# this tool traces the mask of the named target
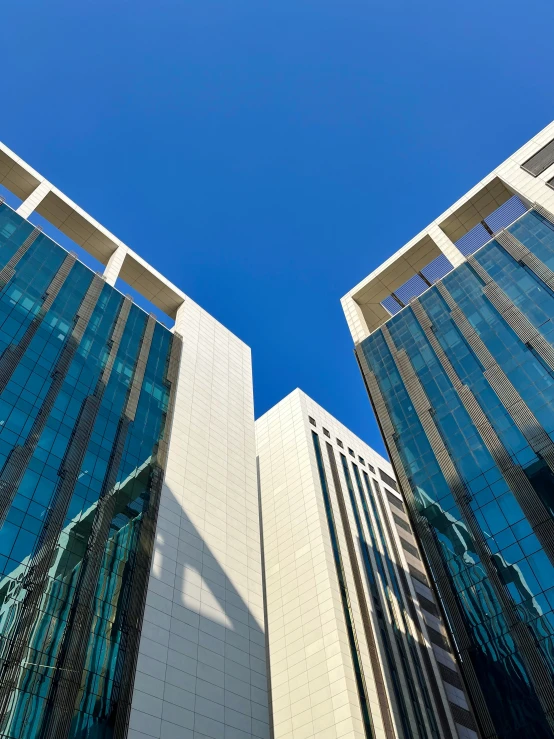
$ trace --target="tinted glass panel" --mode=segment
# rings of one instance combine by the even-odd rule
[[[526,161],[521,167],[536,177],[554,163],[554,141],[551,141]]]
[[[4,367],[6,351],[21,348],[19,360],[0,393],[0,475],[3,496],[15,479],[12,501],[0,532],[0,649],[4,663],[0,677],[0,709],[6,711],[2,735],[11,739],[35,739],[54,715],[60,670],[74,676],[75,693],[79,698],[68,737],[112,738],[126,648],[124,634],[132,589],[137,586],[132,572],[141,538],[141,523],[150,499],[157,445],[163,435],[169,392],[165,374],[173,335],[159,323],[155,325],[143,379],[136,388],[139,397],[135,418],[126,420],[125,409],[145,331],[147,315],[134,305],[125,317],[123,296],[110,285],[93,282],[94,273],[76,260],[47,311],[43,306],[50,287],[68,253],[44,235],[39,235],[15,266],[14,274],[0,292],[0,367]],[[92,541],[97,542],[98,562],[87,603],[90,625],[83,637],[80,656],[68,665],[68,641],[78,604],[82,602],[81,574],[85,565],[91,573]],[[0,206],[0,267],[6,264],[34,228],[5,206]],[[104,537],[99,539],[97,524],[101,510],[110,510]],[[84,300],[87,293],[93,310],[88,316]],[[26,333],[34,320],[32,337]],[[23,642],[17,637],[23,633],[29,635]]]

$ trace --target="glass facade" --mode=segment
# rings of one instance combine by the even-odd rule
[[[176,355],[180,350],[180,340],[8,207],[0,205],[0,671],[0,737],[19,739],[111,738],[125,736],[148,571],[167,440]]]
[[[542,213],[530,211],[358,345],[358,357],[386,442],[449,621],[483,736],[545,738],[554,736],[554,559],[552,532],[554,505],[554,364],[550,350],[554,342],[554,226]]]
[[[369,739],[375,736],[369,705],[366,682],[364,676],[350,601],[344,568],[328,486],[319,439],[316,433],[312,431],[312,436],[322,491],[337,577],[339,585],[344,616],[352,659],[365,735]]]

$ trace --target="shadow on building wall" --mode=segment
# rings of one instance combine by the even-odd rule
[[[270,738],[268,706],[268,685],[259,553],[248,550],[245,540],[229,540],[225,531],[221,531],[221,551],[212,550],[186,512],[186,503],[180,503],[168,484],[164,484],[137,670],[131,727],[139,729],[137,711],[145,711],[141,701],[141,687],[147,684],[142,675],[165,674],[164,704],[169,693],[180,711],[161,704],[160,729],[166,715],[171,718],[181,717],[181,727],[215,739],[228,736],[234,739]],[[239,590],[248,590],[256,604],[256,614],[251,609]],[[229,576],[227,564],[236,574]],[[254,569],[249,569],[249,555]]]
[[[226,540],[222,530],[222,548],[236,556],[211,549],[168,485],[164,483],[136,674],[130,737],[171,736],[200,738],[263,739],[270,738],[264,626],[259,558],[249,587],[246,542]],[[36,620],[1,736],[16,739],[35,739],[40,735],[49,681],[52,677],[79,570],[96,510],[96,503],[66,526],[50,571],[51,580],[41,602],[42,616]],[[76,713],[68,739],[111,739],[113,734],[111,700],[106,690],[114,677],[114,647],[107,632],[115,630],[120,619],[120,592],[124,586],[128,548],[143,505],[132,491],[144,471],[139,467],[126,485],[116,489],[115,525],[105,551],[101,580],[97,586],[95,612],[86,665],[81,678],[80,713]],[[21,580],[26,568],[24,559],[21,566],[1,580],[0,635],[5,640],[21,602]],[[250,599],[257,601],[255,614],[237,589],[251,592]],[[235,581],[227,574],[225,556],[236,572]]]

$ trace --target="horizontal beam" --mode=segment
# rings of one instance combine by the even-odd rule
[[[114,235],[32,168],[0,141],[0,183],[23,202],[16,210],[26,220],[34,211],[106,267],[105,273],[106,281],[114,286],[118,276],[146,299],[170,317],[175,318],[178,309],[186,298],[184,293]]]

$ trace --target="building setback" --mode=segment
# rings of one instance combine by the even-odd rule
[[[16,210],[0,203],[0,714],[0,737],[19,739],[269,739],[265,641],[250,349],[6,147],[0,144],[0,183],[22,202]],[[37,213],[106,266],[103,274],[96,274],[28,221]],[[114,286],[119,276],[175,322],[171,330],[141,309]]]
[[[262,518],[271,695],[275,739],[404,738],[476,738],[476,724],[468,704],[454,654],[390,464],[301,391],[297,389],[255,422]]]
[[[446,612],[482,737],[541,739],[554,736],[554,346],[554,122],[501,165],[343,298],[343,307],[355,344],[359,364],[415,529]]]

